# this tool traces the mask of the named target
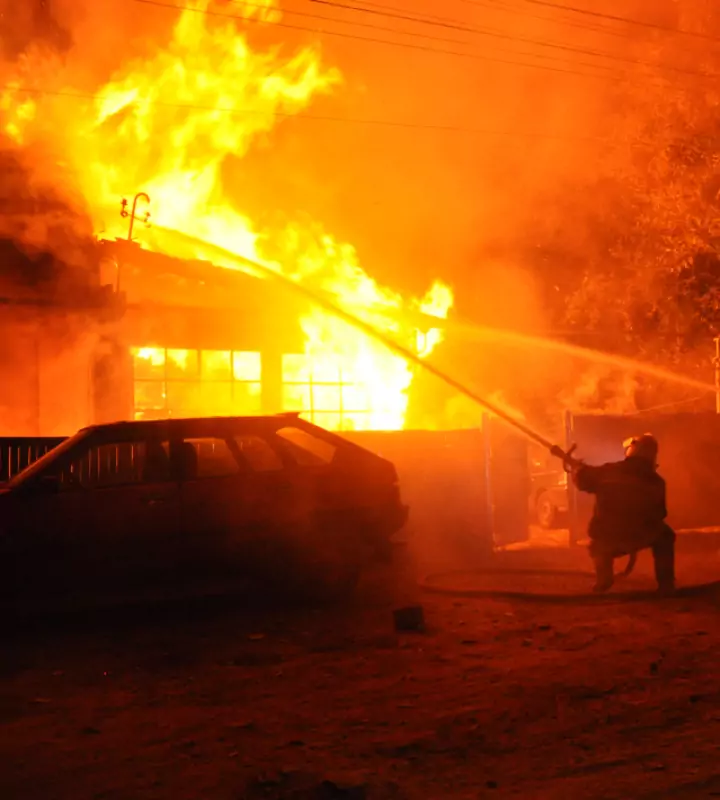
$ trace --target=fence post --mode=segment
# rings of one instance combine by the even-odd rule
[[[492,471],[492,433],[491,429],[492,423],[492,419],[489,414],[483,412],[482,421],[482,433],[484,449],[485,506],[486,514],[485,516],[493,548],[496,544]]]
[[[568,518],[569,542],[570,546],[576,545],[580,539],[579,523],[578,516],[577,490],[568,474],[567,484]],[[567,452],[573,443],[574,421],[572,412],[567,410],[564,416],[565,438],[565,448]]]

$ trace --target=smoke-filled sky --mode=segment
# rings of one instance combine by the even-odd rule
[[[565,11],[525,0],[429,0],[380,3],[288,0],[282,4],[284,27],[245,25],[253,41],[278,44],[289,51],[308,42],[320,42],[325,64],[339,66],[345,81],[330,96],[317,99],[304,117],[283,121],[272,134],[256,142],[249,155],[232,170],[245,206],[251,213],[305,212],[322,221],[337,237],[354,243],[372,273],[391,282],[421,286],[437,275],[475,287],[474,278],[486,249],[517,236],[548,189],[589,170],[598,170],[616,126],[614,107],[618,94],[644,78],[632,59],[651,61],[659,49],[676,47],[673,37],[652,29]],[[63,49],[76,85],[87,91],[99,87],[126,58],[152,51],[166,39],[183,0],[158,0],[158,5],[127,0],[34,0],[23,3],[5,0],[0,4],[4,54],[12,60],[33,42]],[[631,2],[584,2],[586,8],[672,27],[681,20],[674,0]],[[210,5],[219,14],[242,14],[245,4],[231,0]],[[392,122],[399,126],[333,120]],[[428,18],[426,25],[402,17]],[[311,115],[333,118],[313,121]]]
[[[217,0],[207,7],[208,24],[226,24],[233,14],[254,45],[289,53],[309,44],[320,46],[325,67],[338,67],[344,80],[329,93],[317,96],[304,113],[279,120],[273,131],[256,136],[242,159],[227,159],[223,176],[242,211],[261,225],[279,218],[313,218],[339,240],[353,243],[365,270],[381,282],[420,295],[435,277],[449,282],[456,290],[457,306],[463,315],[486,322],[542,329],[546,322],[542,296],[555,281],[552,263],[530,269],[525,260],[541,233],[575,242],[580,251],[591,234],[583,221],[601,203],[612,207],[616,198],[593,193],[602,180],[635,168],[639,156],[636,141],[646,136],[649,110],[702,79],[696,74],[720,54],[720,41],[672,33],[676,29],[699,32],[713,14],[709,0],[386,0],[282,0],[283,18],[277,26],[242,21],[243,14],[258,14],[265,3]],[[130,58],[152,58],[167,42],[180,9],[198,5],[195,0],[0,0],[4,81],[14,77],[24,54],[46,48],[63,54],[65,83],[76,91],[94,93]],[[73,98],[56,98],[71,107]]]

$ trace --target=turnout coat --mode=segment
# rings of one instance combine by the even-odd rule
[[[581,465],[572,475],[578,490],[595,495],[595,505],[588,532],[591,540],[591,554],[621,556],[642,549],[651,547],[661,538],[666,527],[666,483],[647,459],[630,456],[621,461],[597,466]]]

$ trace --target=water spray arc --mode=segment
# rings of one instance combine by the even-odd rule
[[[409,362],[424,369],[444,383],[517,430],[530,440],[540,445],[565,461],[569,456],[562,449],[519,420],[422,358],[373,326],[345,310],[322,295],[311,290],[267,267],[223,248],[200,240],[176,230],[155,226],[153,230],[156,234],[160,231],[178,241],[183,242],[196,251],[200,249],[204,255],[222,262],[233,262],[243,270],[272,280],[306,299],[383,344],[387,348]]]
[[[170,228],[155,225],[152,236],[163,238],[167,237],[191,252],[193,258],[204,257],[222,266],[273,281],[285,289],[303,297],[313,304],[325,310],[374,339],[405,360],[425,370],[456,391],[518,431],[528,439],[538,444],[562,461],[567,468],[577,463],[572,456],[574,447],[567,452],[511,414],[488,400],[370,324],[340,307],[326,296],[307,288],[277,271],[219,246]],[[461,321],[448,323],[437,319],[444,327],[477,339],[498,338],[505,343],[516,346],[539,345],[547,349],[587,360],[599,360],[609,365],[641,372],[672,382],[712,392],[716,389],[713,385],[677,374],[659,367],[549,339],[543,339],[512,331],[500,331]],[[170,253],[178,249],[171,245],[157,249]],[[437,320],[430,315],[417,314],[425,321]]]

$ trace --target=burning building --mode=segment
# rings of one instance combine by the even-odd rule
[[[81,292],[76,285],[70,298],[62,298],[42,285],[24,293],[15,281],[5,286],[2,301],[4,334],[0,370],[12,391],[4,393],[0,426],[4,435],[60,435],[90,423],[126,419],[269,413],[298,410],[315,423],[334,430],[396,430],[403,427],[412,377],[408,364],[367,337],[314,308],[283,285],[201,261],[185,261],[141,248],[135,242],[99,240],[93,255],[97,269]],[[428,350],[437,333],[413,331],[419,351]],[[10,263],[6,255],[0,265],[7,274]]]
[[[7,434],[65,434],[84,424],[112,419],[298,411],[322,426],[342,430],[398,430],[404,426],[413,373],[406,361],[335,316],[293,294],[289,287],[302,285],[332,298],[337,305],[427,356],[441,339],[440,329],[408,322],[413,311],[444,318],[452,304],[452,292],[438,281],[422,299],[408,299],[379,285],[362,270],[353,247],[337,242],[317,226],[289,220],[272,227],[256,224],[244,210],[246,199],[228,176],[256,138],[266,135],[280,119],[302,112],[315,95],[330,92],[341,78],[336,70],[322,66],[316,47],[306,47],[289,56],[252,49],[235,16],[202,14],[200,8],[179,12],[164,44],[140,60],[127,59],[106,82],[87,93],[88,66],[29,46],[0,92],[0,132],[34,177],[34,188],[50,186],[91,225],[84,278],[62,303],[47,286],[25,297],[8,288],[3,302],[14,310],[0,366],[6,390],[0,409],[0,425]],[[153,225],[149,229],[136,222],[133,206],[134,242],[116,204],[138,192],[148,192]],[[22,230],[6,215],[1,233],[27,244],[27,221],[35,213],[25,208]],[[267,7],[262,20],[271,24],[278,13]],[[261,274],[247,266],[259,263]]]

